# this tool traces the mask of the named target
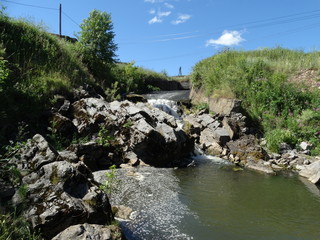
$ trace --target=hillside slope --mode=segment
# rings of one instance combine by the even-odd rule
[[[320,52],[305,53],[301,51],[297,51],[281,48],[265,49],[253,51],[226,51],[201,61],[195,65],[192,75],[192,81],[194,88],[203,89],[208,96],[217,97],[237,98],[242,100],[244,109],[257,121],[262,125],[262,131],[267,139],[269,148],[274,151],[279,150],[279,143],[284,142],[294,145],[302,141],[307,141],[313,144],[312,154],[316,155],[320,154],[320,142],[319,138],[320,130]]]

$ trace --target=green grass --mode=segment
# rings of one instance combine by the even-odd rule
[[[26,220],[26,219],[21,216],[16,215],[15,211],[14,213],[10,214],[0,214],[0,240],[14,240],[18,239],[25,240],[38,240],[42,239],[39,234],[34,233],[30,225]]]
[[[316,52],[306,53],[302,51],[291,50],[277,47],[272,49],[262,49],[254,51],[227,51],[201,61],[195,65],[192,75],[192,82],[195,87],[205,89],[206,95],[214,97],[221,97],[238,98],[243,101],[243,106],[253,119],[260,123],[268,141],[270,149],[274,151],[278,150],[278,144],[282,141],[287,142],[293,145],[300,141],[308,141],[314,145],[313,154],[319,154],[320,139],[317,134],[320,130],[320,123],[318,118],[320,107],[320,90],[316,87],[310,87],[310,81],[314,84],[319,83],[320,67],[320,53]],[[297,78],[301,72],[309,72],[312,71],[313,75],[312,79],[306,78],[299,81],[291,81]],[[307,121],[303,120],[307,110],[312,121]],[[290,137],[286,137],[289,132]]]

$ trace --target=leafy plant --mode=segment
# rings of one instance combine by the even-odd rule
[[[117,177],[116,172],[116,165],[112,165],[109,169],[109,171],[105,173],[106,181],[98,187],[102,190],[110,197],[112,193],[116,188],[119,185],[120,181]]]
[[[133,122],[129,120],[127,121],[123,124],[124,129],[125,128],[131,128],[132,125],[133,127]]]
[[[99,144],[106,147],[109,147],[115,139],[114,137],[110,135],[108,129],[104,126],[103,126],[98,133],[98,137],[96,141]]]

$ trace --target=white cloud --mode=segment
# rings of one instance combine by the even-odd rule
[[[177,25],[185,22],[191,18],[191,15],[187,14],[183,14],[179,15],[177,19],[173,21],[172,20],[172,24],[173,24]]]
[[[170,11],[164,12],[160,12],[160,10],[158,13],[158,17],[161,18],[162,17],[166,17],[170,15],[172,13]]]
[[[173,9],[174,7],[174,5],[170,4],[166,2],[165,1],[164,6],[170,9]]]
[[[150,24],[159,23],[161,23],[163,20],[162,19],[157,16],[156,16],[147,22]]]
[[[160,9],[157,13],[154,9],[152,9],[148,12],[151,14],[155,14],[157,15],[152,18],[152,19],[147,22],[150,24],[159,23],[163,22],[163,18],[168,17],[171,13],[171,11],[169,11],[161,12]]]
[[[243,33],[243,31],[233,31],[225,30],[222,34],[218,39],[211,39],[207,41],[206,46],[218,46],[216,45],[229,46],[238,45],[242,42],[246,40],[241,37],[241,36]]]
[[[156,13],[155,9],[150,9],[149,13],[153,15],[154,14]]]

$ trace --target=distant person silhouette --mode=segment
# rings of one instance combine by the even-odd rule
[[[180,65],[179,70],[179,76],[182,76],[182,70]]]

